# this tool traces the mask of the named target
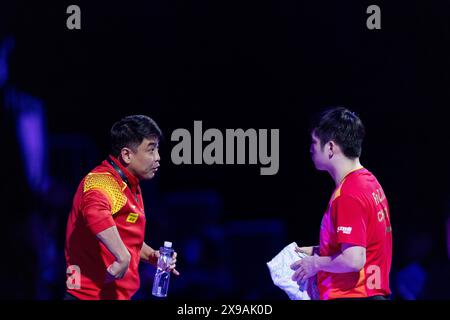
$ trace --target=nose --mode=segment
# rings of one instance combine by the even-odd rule
[[[160,157],[159,150],[156,150],[155,157],[155,161],[158,162],[160,161]]]

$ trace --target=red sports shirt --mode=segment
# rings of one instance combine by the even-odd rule
[[[146,222],[142,197],[138,179],[122,166],[118,160],[111,156],[111,158],[123,172],[129,181],[130,187],[125,183],[113,167],[105,160],[82,180],[74,197],[72,208],[68,218],[65,248],[65,254],[67,266],[78,266],[80,273],[80,288],[73,288],[77,284],[69,278],[71,285],[68,285],[67,292],[81,299],[130,299],[138,289],[140,284],[138,269],[140,258],[140,251],[143,245]],[[96,238],[96,234],[112,226],[116,226],[123,242],[131,254],[131,260],[128,271],[122,279],[114,281],[108,284],[104,283],[107,267],[115,261],[114,257],[104,245]],[[76,279],[77,275],[73,274],[71,278]]]
[[[324,300],[340,298],[363,297],[368,297],[376,295],[387,295],[391,293],[389,286],[389,275],[392,257],[392,232],[390,220],[388,203],[382,188],[374,175],[364,168],[360,168],[349,173],[335,190],[322,220],[320,235],[320,256],[331,256],[340,252],[342,243],[357,245],[366,248],[366,262],[363,269],[359,272],[339,273],[319,272],[317,276],[320,298]]]

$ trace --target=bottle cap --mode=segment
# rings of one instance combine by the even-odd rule
[[[172,246],[172,242],[166,241],[164,243],[164,247],[171,248]]]

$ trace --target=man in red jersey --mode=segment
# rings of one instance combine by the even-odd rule
[[[317,275],[317,284],[320,294],[320,299],[388,299],[391,293],[389,286],[389,275],[392,257],[392,233],[388,203],[382,188],[374,175],[362,166],[359,160],[362,142],[365,134],[364,126],[356,114],[342,107],[325,110],[313,124],[311,132],[312,142],[310,150],[316,169],[327,171],[335,182],[336,188],[333,193],[321,223],[319,246],[297,248],[298,252],[307,253],[306,257],[293,263],[291,267],[295,272],[292,280],[301,281]]]
[[[139,288],[140,283],[138,267],[140,261],[149,262],[155,266],[160,252],[153,249],[144,242],[145,225],[146,221],[142,196],[139,181],[153,178],[159,166],[160,158],[158,150],[162,134],[160,128],[151,118],[141,115],[133,115],[124,118],[111,127],[111,155],[82,180],[74,197],[73,204],[67,223],[65,250],[68,277],[65,300],[80,299],[96,300],[101,299],[130,299]],[[176,253],[174,253],[170,269],[174,274],[179,275],[175,268]]]

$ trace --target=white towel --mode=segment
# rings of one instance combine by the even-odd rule
[[[291,300],[318,300],[319,296],[316,284],[316,278],[315,276],[300,282],[300,284],[291,279],[295,271],[289,267],[294,262],[306,256],[305,254],[296,252],[295,249],[298,245],[294,242],[287,246],[272,259],[267,265],[270,271],[271,277],[275,285],[285,291]]]

